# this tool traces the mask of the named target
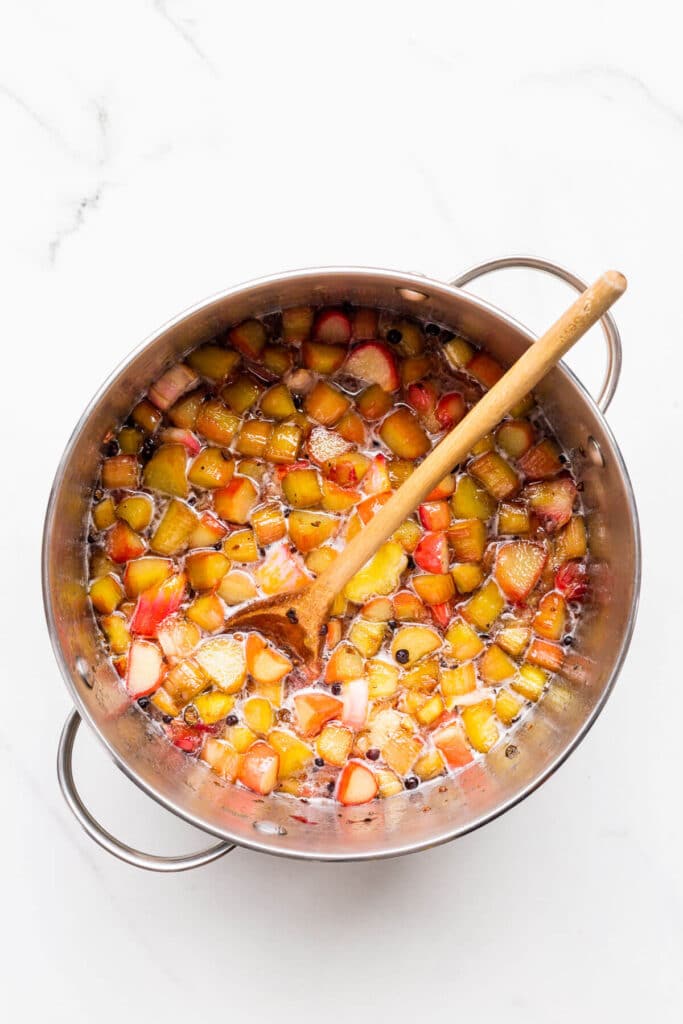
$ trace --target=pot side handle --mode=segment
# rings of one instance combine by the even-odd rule
[[[510,256],[490,260],[470,268],[449,284],[455,287],[461,288],[480,277],[494,271],[510,268],[525,268],[539,270],[564,281],[580,292],[585,291],[587,286],[584,281],[562,266],[546,259],[529,256]],[[597,406],[603,414],[607,411],[616,391],[621,371],[622,361],[622,345],[619,331],[611,313],[607,312],[601,319],[601,324],[607,345],[607,367],[604,381],[596,401]]]
[[[199,853],[173,857],[168,857],[142,853],[128,846],[113,836],[98,823],[85,806],[76,788],[73,776],[72,753],[77,732],[81,722],[81,715],[74,709],[66,721],[60,739],[57,758],[57,771],[59,784],[66,803],[87,834],[100,846],[114,856],[132,866],[152,871],[167,873],[183,871],[202,866],[215,860],[235,849],[235,845],[223,841]]]

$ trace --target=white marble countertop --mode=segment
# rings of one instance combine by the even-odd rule
[[[0,40],[2,342],[6,480],[2,506],[2,679],[5,694],[0,736],[6,810],[0,865],[4,922],[1,967],[3,1009],[11,1021],[200,1020],[202,1015],[335,1023],[347,1019],[406,1022],[444,1010],[450,1019],[532,1024],[582,1020],[679,1021],[683,996],[680,587],[681,436],[683,97],[679,13],[665,0],[639,5],[607,0],[578,0],[566,9],[540,2],[319,4],[220,4],[205,0],[25,2],[2,10]],[[639,627],[615,692],[594,730],[558,774],[514,812],[454,844],[398,861],[350,865],[303,864],[240,851],[205,869],[173,877],[150,876],[115,861],[87,840],[62,802],[53,770],[57,738],[70,704],[52,656],[42,617],[38,559],[43,510],[61,450],[85,402],[116,363],[149,332],[183,307],[232,283],[290,267],[357,263],[419,271],[444,280],[480,259],[512,252],[546,255],[589,278],[612,264],[628,274],[631,288],[616,312],[626,346],[623,378],[609,417],[632,475],[642,519],[645,566]],[[84,797],[115,833],[143,848],[166,853],[202,847],[206,839],[147,800],[111,765],[91,736],[79,736],[76,766]],[[568,301],[565,287],[526,272],[483,281],[477,290],[538,329]],[[605,358],[598,332],[569,361],[597,389]]]

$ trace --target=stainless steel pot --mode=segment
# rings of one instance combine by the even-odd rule
[[[137,705],[130,706],[101,648],[86,591],[85,545],[87,514],[100,453],[99,439],[127,412],[149,384],[178,357],[241,319],[291,305],[353,303],[379,306],[445,323],[485,346],[504,363],[512,363],[533,340],[533,335],[509,316],[461,289],[481,274],[505,267],[527,266],[555,275],[582,291],[584,283],[557,265],[539,259],[513,257],[482,264],[448,285],[416,275],[371,269],[341,268],[299,271],[270,277],[227,290],[180,315],[146,341],[106,382],[80,419],[58,468],[47,512],[43,548],[43,580],[46,615],[56,657],[76,707],[64,727],[58,754],[58,777],[66,801],[88,834],[110,853],[137,867],[165,871],[183,870],[206,863],[239,846],[279,855],[320,860],[364,860],[413,852],[451,840],[483,824],[515,805],[548,778],[587,733],[608,697],[626,653],[634,625],[640,581],[640,547],[636,506],[624,462],[603,416],[617,386],[621,359],[620,337],[610,315],[602,321],[608,347],[607,376],[596,404],[566,366],[557,366],[536,390],[563,444],[570,450],[583,485],[594,561],[592,599],[564,677],[557,677],[538,707],[517,727],[515,758],[507,757],[503,745],[456,777],[359,808],[308,805],[304,816],[290,798],[275,795],[265,798],[222,782],[155,732]],[[86,719],[121,770],[160,804],[221,841],[203,852],[187,857],[157,857],[137,852],[110,835],[87,811],[75,787],[70,763],[74,740],[81,718]]]

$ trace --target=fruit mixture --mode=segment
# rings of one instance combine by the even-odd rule
[[[499,743],[562,667],[587,587],[587,535],[568,461],[530,395],[448,475],[336,598],[327,628],[324,673],[315,681],[259,633],[229,633],[225,624],[232,610],[261,597],[296,589],[329,566],[438,441],[499,378],[504,370],[489,354],[439,325],[398,318],[386,310],[343,308],[297,307],[241,323],[165,371],[135,407],[125,424],[105,438],[101,474],[93,499],[89,539],[90,595],[112,661],[130,697],[151,716],[173,744],[203,761],[219,776],[263,795],[275,790],[301,798],[329,798],[350,806],[389,796],[461,769]]]

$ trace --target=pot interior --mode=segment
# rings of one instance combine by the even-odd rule
[[[592,596],[563,676],[558,676],[535,709],[520,722],[513,737],[454,778],[441,778],[394,797],[357,808],[302,803],[285,796],[261,797],[221,781],[202,763],[190,759],[150,727],[149,718],[129,701],[99,646],[97,628],[87,599],[85,558],[87,514],[104,434],[122,419],[156,376],[183,354],[244,318],[299,304],[334,304],[346,300],[358,305],[374,305],[440,322],[484,346],[505,365],[515,361],[534,337],[500,311],[462,291],[418,276],[371,270],[335,269],[295,272],[234,288],[177,317],[144,344],[105,384],[80,420],[59,467],[47,515],[44,544],[44,585],[47,616],[58,661],[77,706],[125,772],[162,804],[205,830],[245,846],[279,854],[320,859],[359,859],[397,854],[433,845],[469,831],[511,806],[539,784],[567,755],[591,725],[606,699],[631,637],[639,583],[639,544],[633,495],[619,451],[599,411],[573,375],[563,366],[556,367],[535,391],[558,437],[569,452],[583,488],[592,555]]]

